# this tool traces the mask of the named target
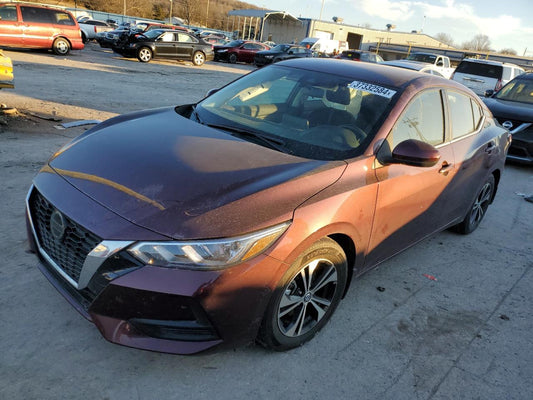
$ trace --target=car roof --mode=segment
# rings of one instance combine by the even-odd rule
[[[297,68],[320,72],[326,72],[333,74],[364,81],[378,83],[386,86],[402,88],[417,81],[417,84],[424,86],[435,86],[436,82],[440,86],[444,86],[470,92],[466,87],[454,81],[428,74],[421,74],[417,71],[374,63],[356,63],[346,62],[342,60],[322,58],[296,58],[280,62],[277,64]]]
[[[462,60],[461,59],[461,63],[465,62],[482,63],[482,64],[495,65],[510,66],[520,68],[522,67],[512,63],[508,63],[494,60],[485,60],[473,58],[466,58]]]

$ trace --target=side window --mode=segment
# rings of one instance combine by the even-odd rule
[[[170,32],[166,32],[162,35],[161,40],[161,41],[166,42],[171,42],[175,40],[175,38],[174,33]]]
[[[510,67],[503,67],[502,79],[507,80],[513,79],[512,78],[512,68]]]
[[[439,90],[430,90],[422,93],[409,103],[407,107],[388,136],[387,141],[391,150],[397,145],[402,142],[409,139],[415,139],[423,141],[435,146],[444,142],[444,118],[441,94]]]
[[[48,10],[43,8],[20,6],[21,10],[22,18],[24,22],[47,23],[55,23],[54,15],[53,14],[53,10]]]
[[[6,6],[0,7],[0,19],[4,21],[17,21],[17,11],[16,6],[14,6],[8,5],[10,6]]]
[[[448,90],[447,95],[452,134],[452,138],[458,138],[469,134],[475,131],[481,119],[481,110],[475,101],[468,96],[457,92],[449,91]]]
[[[181,42],[193,42],[193,39],[189,35],[181,33],[178,33],[178,41]]]
[[[73,26],[76,24],[75,23],[72,17],[68,14],[64,12],[58,11],[53,12],[53,13],[55,17],[54,19],[55,23],[62,25],[68,25]]]

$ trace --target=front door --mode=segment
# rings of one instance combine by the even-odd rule
[[[455,171],[453,149],[446,139],[444,111],[441,92],[437,90],[429,90],[417,95],[408,105],[379,151],[381,160],[384,153],[388,153],[399,143],[408,139],[416,139],[429,143],[437,148],[441,157],[434,167],[418,167],[394,163],[376,166],[375,172],[378,182],[378,191],[375,216],[368,252],[365,262],[367,266],[374,265],[394,255],[412,244],[441,229],[449,223],[454,205],[448,199],[447,188],[455,177]]]

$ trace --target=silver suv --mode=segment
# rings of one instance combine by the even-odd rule
[[[451,79],[463,84],[480,96],[484,96],[487,90],[499,91],[505,84],[517,76],[525,73],[524,69],[514,64],[495,61],[466,58],[462,60],[453,73]]]

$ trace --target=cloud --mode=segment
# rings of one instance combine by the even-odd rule
[[[410,1],[401,1],[379,0],[361,0],[359,6],[365,13],[371,16],[378,17],[392,21],[404,21],[409,19],[414,14],[413,5],[414,3]]]

